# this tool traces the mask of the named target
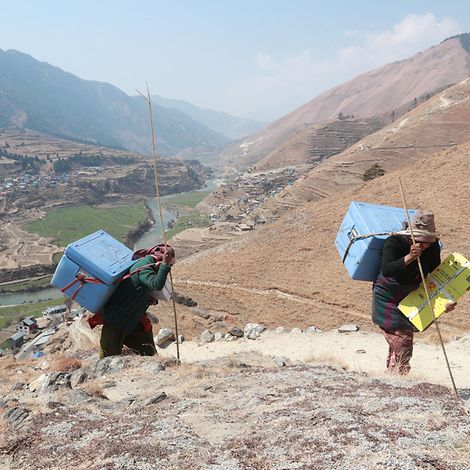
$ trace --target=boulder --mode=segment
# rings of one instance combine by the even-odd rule
[[[237,339],[237,337],[230,334],[226,334],[224,337],[224,340],[227,341],[233,341]]]
[[[30,391],[34,392],[38,392],[39,394],[52,392],[56,391],[60,388],[71,388],[71,373],[55,372],[47,374],[43,374],[37,378],[37,379],[30,383],[28,387]]]
[[[74,405],[82,403],[86,401],[91,400],[92,397],[86,392],[84,390],[78,389],[80,390],[75,390],[70,394],[69,399],[69,404]]]
[[[341,333],[348,333],[355,332],[359,331],[359,325],[349,324],[348,325],[344,325],[339,328],[338,327],[338,332]]]
[[[97,377],[105,375],[109,373],[113,373],[121,370],[125,368],[125,360],[120,356],[110,356],[98,360],[94,368],[93,375]]]
[[[210,316],[211,320],[215,322],[222,322],[225,318],[225,314],[221,313],[211,313]]]
[[[276,366],[281,367],[287,366],[289,361],[286,357],[274,357],[273,360],[276,365]]]
[[[195,315],[207,320],[207,319],[211,318],[211,316],[207,311],[200,309],[193,309],[192,312]]]
[[[172,295],[176,303],[182,304],[187,306],[190,307],[195,307],[198,305],[197,301],[193,300],[191,297],[182,295],[177,292],[174,292],[173,295]]]
[[[167,328],[161,328],[158,333],[154,339],[157,346],[162,347],[168,346],[171,342],[175,341],[175,336],[172,330]]]
[[[277,327],[276,330],[275,330],[277,334],[282,334],[287,332],[287,329],[284,327]]]
[[[294,334],[298,334],[302,333],[302,330],[300,328],[294,327],[296,328],[292,328],[291,333]]]
[[[183,335],[179,335],[178,338],[178,343],[181,344],[185,341],[185,337]]]
[[[322,331],[318,329],[314,326],[311,326],[306,329],[306,333],[311,334],[315,333],[319,333],[322,332]]]
[[[234,328],[230,329],[228,333],[232,336],[234,336],[240,338],[244,336],[244,331],[237,327],[232,327]]]
[[[220,341],[220,340],[224,339],[225,334],[220,332],[216,332],[218,333],[215,333],[214,337],[214,341]]]
[[[13,426],[17,427],[21,426],[28,417],[31,411],[22,407],[15,407],[10,409],[5,412],[3,416],[5,420],[9,421]]]
[[[211,332],[209,330],[205,330],[200,336],[200,341],[203,342],[208,343],[214,341],[215,335]]]
[[[77,369],[71,374],[71,378],[70,380],[72,389],[73,388],[74,388],[85,381],[87,377],[87,373],[82,369]]]
[[[161,393],[147,399],[144,403],[144,405],[151,405],[156,404],[166,399],[167,397],[166,393],[165,392],[161,392]]]
[[[260,336],[262,332],[266,330],[267,326],[255,323],[249,323],[245,326],[244,333],[245,337],[249,339],[256,339]]]
[[[28,385],[28,387],[31,392],[35,392],[41,389],[47,379],[47,378],[46,374],[42,374],[38,377]]]

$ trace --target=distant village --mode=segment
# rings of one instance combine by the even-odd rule
[[[2,340],[0,344],[0,356],[5,354],[12,353],[22,358],[43,356],[42,349],[49,339],[57,330],[59,325],[65,322],[74,320],[83,316],[86,311],[84,308],[68,309],[67,305],[57,305],[59,306],[49,307],[42,312],[43,317],[25,317],[17,323],[1,330],[2,338],[11,333],[7,338]]]
[[[251,224],[241,224],[249,214],[263,204],[266,200],[275,196],[286,187],[292,185],[299,176],[297,167],[291,166],[290,167],[263,172],[256,172],[252,169],[233,180],[223,185],[214,192],[214,199],[212,202],[213,213],[210,214],[210,220],[224,222],[239,222],[239,230],[248,230],[254,228]],[[263,219],[258,219],[256,223],[264,223]],[[218,199],[225,201],[218,204]]]
[[[0,196],[8,196],[13,197],[22,193],[25,193],[32,189],[36,189],[40,187],[44,188],[53,188],[59,184],[64,185],[68,185],[70,178],[68,174],[59,174],[57,175],[53,173],[49,175],[32,175],[28,173],[24,173],[17,177],[5,177],[4,179],[0,179]]]

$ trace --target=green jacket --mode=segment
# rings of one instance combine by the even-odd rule
[[[133,275],[129,278],[119,283],[117,288],[105,305],[102,310],[102,315],[105,322],[113,325],[123,330],[124,332],[129,333],[136,329],[141,318],[145,314],[150,303],[150,292],[153,290],[161,290],[164,286],[171,267],[163,263],[157,268],[152,256],[147,256],[135,262],[131,267],[129,273],[138,269],[138,268],[148,264],[152,265]]]

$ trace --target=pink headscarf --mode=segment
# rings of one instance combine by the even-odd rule
[[[175,253],[173,248],[170,245],[160,244],[150,248],[137,250],[132,257],[133,260],[139,259],[149,255],[153,256],[156,262],[160,262],[163,260],[163,256],[166,251],[171,257],[175,257]]]

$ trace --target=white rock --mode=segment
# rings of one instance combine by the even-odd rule
[[[356,332],[359,330],[359,326],[358,325],[350,324],[348,325],[344,325],[339,328],[338,327],[338,332],[341,333],[345,333]]]
[[[255,340],[260,337],[260,333],[254,330],[253,330],[245,337],[248,339]]]
[[[30,383],[28,387],[31,392],[34,392],[43,388],[43,387],[48,380],[48,378],[46,374],[42,374],[36,379]]]
[[[314,326],[311,326],[306,329],[306,333],[312,334],[315,333],[320,333],[323,331],[318,329]]]
[[[175,340],[175,336],[172,330],[167,328],[162,328],[154,339],[156,344],[160,347],[164,345],[168,342],[174,341]]]
[[[208,343],[214,341],[215,335],[208,330],[205,330],[200,336],[200,341]]]
[[[225,341],[232,341],[237,340],[237,337],[230,334],[226,334],[224,338]]]
[[[291,333],[295,334],[299,334],[302,333],[302,330],[299,328],[296,327],[292,329],[291,332]]]
[[[224,333],[218,332],[216,333],[215,333],[214,337],[214,341],[220,341],[220,340],[224,339]]]
[[[284,327],[277,327],[276,330],[275,330],[277,334],[282,334],[287,332],[287,329]]]
[[[178,338],[178,343],[181,344],[185,341],[185,337],[183,335],[179,335]]]
[[[283,367],[287,365],[288,363],[288,359],[285,357],[275,357],[273,360],[275,364],[279,367]]]
[[[255,323],[248,323],[245,327],[244,331],[244,335],[249,339],[255,339],[259,337],[263,331],[265,331],[267,327],[264,325],[259,324]]]

